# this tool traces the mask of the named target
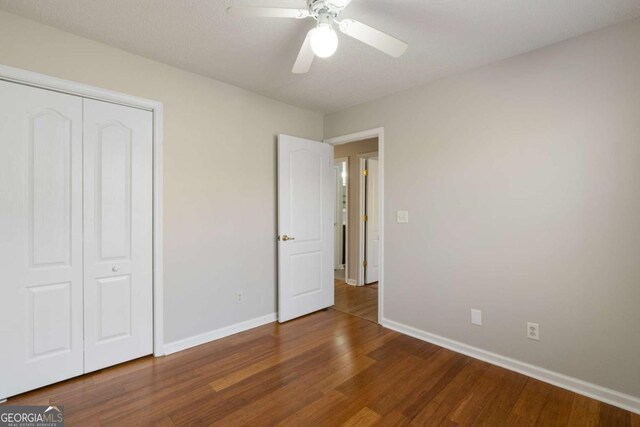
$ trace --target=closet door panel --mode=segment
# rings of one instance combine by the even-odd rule
[[[2,349],[0,357],[0,399],[81,374],[83,370],[82,183],[82,98],[7,82],[0,81],[0,237],[0,326],[2,333]]]
[[[96,217],[99,257],[99,261],[122,260],[129,260],[132,241],[131,230],[131,167],[132,129],[126,127],[120,122],[110,121],[99,127],[98,132],[96,197],[97,207]]]
[[[93,100],[84,100],[84,160],[85,300],[85,371],[89,372],[152,353],[152,112]]]

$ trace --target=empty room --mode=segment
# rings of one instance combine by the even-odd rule
[[[0,0],[0,427],[104,426],[640,426],[640,0],[134,0]]]

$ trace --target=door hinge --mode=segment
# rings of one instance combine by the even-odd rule
[[[364,215],[363,217],[363,221],[366,222],[368,221],[368,215]]]
[[[364,259],[363,263],[363,267],[365,267],[366,268],[368,264],[366,259],[365,261]]]
[[[363,171],[363,175],[366,176],[368,176],[368,169],[364,169]]]

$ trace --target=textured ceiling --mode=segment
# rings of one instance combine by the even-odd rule
[[[225,11],[231,0],[0,0],[0,9],[13,13],[150,58],[251,90],[288,103],[323,113],[332,112],[421,84],[455,72],[525,52],[618,22],[640,16],[640,0],[353,0],[341,16],[354,18],[387,32],[409,43],[409,49],[402,58],[394,59],[341,34],[338,52],[329,59],[316,59],[307,75],[294,75],[290,71],[307,30],[313,26],[313,19],[301,20],[227,17]],[[304,7],[307,0],[234,0],[233,5]]]

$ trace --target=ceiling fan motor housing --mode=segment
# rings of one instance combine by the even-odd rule
[[[316,19],[322,17],[326,20],[325,16],[330,20],[335,19],[344,8],[348,2],[344,0],[308,0],[308,4],[309,10],[310,15]]]

